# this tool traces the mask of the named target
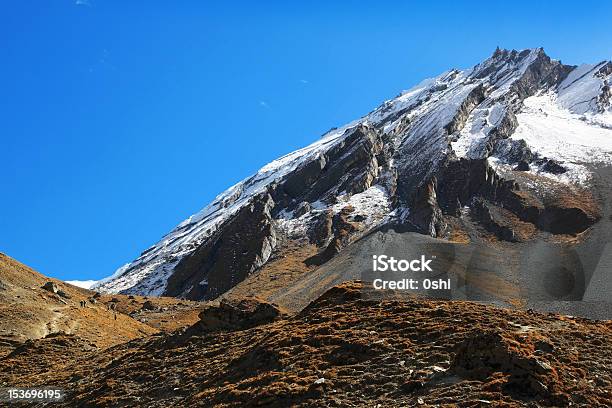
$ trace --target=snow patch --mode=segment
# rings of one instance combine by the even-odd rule
[[[482,147],[487,140],[490,132],[499,125],[506,113],[506,107],[499,102],[488,108],[478,108],[474,110],[459,133],[457,140],[450,143],[457,157],[464,158],[481,158],[484,153]]]
[[[352,217],[359,216],[366,217],[362,220],[362,224],[369,228],[374,226],[380,222],[391,210],[391,205],[389,195],[385,188],[379,185],[375,185],[362,192],[350,196],[344,195],[340,195],[336,204],[332,208],[333,212],[337,213],[347,206],[351,206],[355,209],[351,214]]]
[[[560,181],[578,181],[583,184],[588,178],[589,173],[584,164],[612,164],[612,130],[592,125],[580,115],[573,113],[557,104],[555,93],[547,93],[525,99],[523,110],[517,116],[519,125],[511,138],[517,140],[523,139],[533,151],[544,157],[555,159],[568,169],[567,173],[556,176]]]
[[[90,289],[93,286],[99,281],[96,280],[69,280],[64,282],[82,288],[86,289]]]
[[[575,114],[599,113],[599,107],[597,103],[598,98],[605,84],[603,79],[595,75],[598,69],[604,66],[607,62],[602,62],[598,64],[584,64],[572,70],[565,80],[559,85],[557,103],[562,107]]]

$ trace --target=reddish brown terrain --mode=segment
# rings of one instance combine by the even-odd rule
[[[55,279],[48,278],[7,256],[0,253],[0,357],[5,358],[16,353],[24,353],[25,360],[2,366],[0,386],[14,385],[16,379],[23,375],[22,370],[49,370],[55,373],[72,360],[72,353],[102,352],[106,349],[139,338],[147,338],[162,331],[171,331],[191,325],[198,321],[198,313],[203,304],[196,302],[182,301],[172,298],[149,298],[137,296],[113,295],[103,295],[71,285]],[[63,354],[62,362],[56,361],[58,353]],[[47,346],[55,351],[48,354],[44,351]]]
[[[424,406],[470,407],[485,406],[577,406],[592,407],[609,406],[612,396],[612,322],[505,309],[472,302],[435,300],[369,291],[369,285],[353,282],[334,287],[296,315],[258,298],[238,298],[207,304],[166,299],[148,299],[114,295],[126,334],[123,342],[102,345],[79,330],[54,332],[28,340],[14,338],[4,344],[6,350],[0,361],[0,386],[57,386],[68,390],[64,406],[139,406],[156,407],[179,406],[252,406],[365,407]],[[101,318],[99,330],[108,336],[113,329]],[[75,292],[86,298],[92,292],[69,288]],[[113,297],[102,296],[99,304],[109,304]],[[2,282],[7,279],[5,257]],[[172,315],[177,316],[175,324],[169,324]],[[140,335],[130,334],[140,327]]]

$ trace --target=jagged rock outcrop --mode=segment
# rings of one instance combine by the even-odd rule
[[[350,206],[346,206],[338,213],[333,216],[330,227],[333,234],[330,241],[322,252],[304,261],[309,265],[320,265],[326,262],[341,251],[346,246],[350,243],[351,238],[359,229],[358,224],[349,220],[348,217],[354,210],[354,208]]]
[[[309,203],[319,201],[335,201],[335,197],[341,193],[356,194],[364,191],[369,188],[378,177],[381,166],[385,165],[387,159],[383,150],[383,144],[380,133],[372,127],[364,125],[357,125],[354,129],[347,130],[345,138],[315,159],[300,166],[274,188],[274,198],[285,211],[295,211],[304,203]]]
[[[266,262],[270,256],[276,244],[276,233],[270,213],[274,203],[269,195],[260,199],[254,200],[252,204],[242,209],[219,233],[214,235],[207,243],[201,246],[189,256],[182,259],[169,279],[166,294],[173,296],[177,296],[200,299],[205,298],[214,298],[235,285]]]
[[[54,294],[58,292],[58,288],[56,284],[54,282],[48,281],[50,282],[46,282],[42,287],[44,289]]]
[[[188,330],[191,334],[224,330],[242,330],[260,325],[266,324],[283,318],[284,314],[278,306],[259,298],[252,297],[236,300],[232,300],[222,299],[218,305],[206,307],[199,315],[199,322],[193,326]]]
[[[411,210],[407,219],[407,228],[414,227],[417,232],[428,234],[434,237],[439,236],[446,226],[437,198],[437,194],[436,190],[437,182],[435,176],[430,182],[422,186],[417,191],[419,192],[415,196],[411,205]]]

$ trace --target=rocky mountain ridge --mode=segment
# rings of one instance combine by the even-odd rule
[[[314,144],[285,156],[263,167],[259,172],[227,190],[200,212],[189,218],[135,260],[96,286],[97,290],[127,294],[164,295],[195,299],[213,299],[232,289],[279,257],[292,256],[286,248],[311,246],[315,254],[298,261],[315,268],[330,260],[345,248],[377,228],[390,225],[400,231],[421,233],[445,240],[524,242],[543,237],[547,240],[568,242],[588,231],[603,217],[602,197],[592,188],[594,169],[612,163],[612,113],[610,93],[611,62],[576,67],[565,65],[547,56],[542,49],[511,51],[497,49],[491,57],[467,71],[452,70],[422,83],[383,104],[365,117],[327,133]]]

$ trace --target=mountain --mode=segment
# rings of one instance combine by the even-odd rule
[[[606,61],[591,65],[571,66],[552,59],[541,48],[518,51],[497,49],[490,58],[467,70],[451,70],[427,80],[391,99],[360,119],[330,131],[313,144],[275,160],[220,195],[200,212],[191,216],[136,259],[93,287],[97,290],[114,293],[171,296],[199,300],[233,294],[261,294],[297,311],[336,283],[362,277],[372,255],[394,250],[399,253],[434,254],[452,279],[455,290],[445,293],[449,298],[490,299],[508,304],[525,303],[558,309],[566,306],[565,301],[583,301],[586,309],[605,300],[610,288],[604,267],[610,219],[609,198],[612,156],[612,62]]]

